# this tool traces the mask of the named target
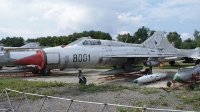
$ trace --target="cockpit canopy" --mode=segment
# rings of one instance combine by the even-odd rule
[[[99,40],[89,39],[91,40],[86,40],[82,42],[82,45],[101,45],[101,44],[100,40]]]
[[[79,45],[84,45],[82,46],[89,45],[101,45],[101,41],[97,39],[93,39],[89,37],[83,37],[69,44],[68,46]]]
[[[131,46],[138,47],[142,47],[142,45],[140,44],[123,43],[123,42],[108,40],[93,39],[90,37],[83,37],[67,45],[68,46],[72,46],[76,45],[81,46],[91,46],[95,45],[98,46],[96,45],[111,46],[119,47],[122,46]]]

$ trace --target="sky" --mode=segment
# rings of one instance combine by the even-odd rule
[[[195,29],[196,30],[200,31],[200,0],[99,0],[33,0],[0,0],[0,39],[8,37],[17,37],[21,36],[26,40],[29,38],[34,38],[52,36],[67,36],[76,32],[79,33],[92,30],[97,31],[101,31],[107,33],[111,35],[113,39],[119,34],[129,33],[132,35],[140,28],[144,26],[152,30],[159,31],[172,32],[176,31],[181,37],[183,41],[184,40],[189,38],[194,39],[193,34]]]

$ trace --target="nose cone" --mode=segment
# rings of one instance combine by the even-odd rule
[[[40,68],[39,69],[43,68],[44,64],[44,56],[42,51],[40,50],[38,50],[36,54],[25,57],[17,60],[15,60],[15,62],[20,63],[21,63],[28,65],[36,65]]]
[[[176,73],[173,78],[173,80],[178,81],[176,82],[181,82],[181,83],[185,82],[180,76],[181,74]]]

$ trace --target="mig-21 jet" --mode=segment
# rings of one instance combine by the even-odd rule
[[[164,60],[167,57],[172,57],[177,55],[177,52],[173,53],[169,52],[165,52],[165,48],[159,47],[162,43],[164,37],[165,31],[158,31],[154,33],[154,34],[141,44],[133,44],[121,42],[116,41],[108,40],[93,39],[89,37],[83,37],[65,46],[59,46],[41,49],[42,50],[38,50],[36,54],[19,59],[15,60],[16,63],[21,63],[29,65],[37,65],[41,71],[43,75],[50,75],[50,70],[53,69],[67,70],[69,68],[80,68],[98,66],[104,66],[106,65],[113,66],[113,69],[111,70],[100,73],[101,74],[113,74],[111,75],[117,74],[133,72],[142,70],[144,66],[136,66],[136,64],[144,63],[147,66],[152,66],[160,64],[160,60]],[[78,77],[80,83],[86,84],[86,78],[80,75],[82,74],[80,69]]]

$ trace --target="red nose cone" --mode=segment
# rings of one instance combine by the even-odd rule
[[[15,60],[15,62],[20,63],[26,64],[29,65],[36,65],[41,69],[44,65],[44,58],[43,54],[41,50],[38,50],[36,54],[25,57],[17,60]]]

